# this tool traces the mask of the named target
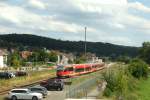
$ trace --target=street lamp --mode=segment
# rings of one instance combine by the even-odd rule
[[[86,40],[86,35],[87,27],[85,27],[85,49],[84,47],[85,51],[85,59],[86,57],[86,51],[87,47]]]

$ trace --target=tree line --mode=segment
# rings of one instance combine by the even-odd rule
[[[79,55],[82,53],[84,53],[84,41],[68,41],[58,40],[50,38],[33,35],[23,34],[7,34],[3,35],[0,35],[0,47],[3,48],[7,48],[8,50],[12,48],[17,48],[21,51],[22,50],[36,50],[42,48],[46,48],[50,50],[57,50],[68,53],[69,52],[73,53],[78,56]],[[118,57],[122,55],[127,55],[125,56],[133,57],[137,56],[139,48],[135,47],[124,46],[111,44],[110,43],[94,42],[87,42],[87,52],[95,53],[97,56],[104,57],[109,57],[114,58]]]

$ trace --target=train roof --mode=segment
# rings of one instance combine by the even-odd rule
[[[65,67],[70,67],[83,66],[88,66],[102,64],[100,63],[87,63],[83,64],[74,64],[62,65],[56,65],[60,68],[65,68],[63,67],[67,68]]]

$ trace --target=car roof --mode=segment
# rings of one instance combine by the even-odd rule
[[[23,90],[27,91],[28,89],[23,88],[19,88],[17,89],[13,89],[10,91],[19,90]]]
[[[28,87],[31,88],[42,88],[42,89],[46,87],[38,86],[34,86],[32,87]]]

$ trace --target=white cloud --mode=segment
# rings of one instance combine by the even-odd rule
[[[146,6],[139,2],[133,2],[135,3],[130,3],[129,6],[130,7],[135,9],[138,10],[148,13],[150,13],[150,8]]]
[[[27,10],[24,9],[24,8],[16,6],[10,6],[6,4],[3,3],[3,5],[1,2],[0,7],[0,19],[2,19],[9,22],[14,24],[14,26],[16,26],[20,28],[26,28],[30,30],[30,29],[37,30],[47,31],[48,33],[48,31],[61,32],[78,32],[81,28],[81,26],[79,25],[73,24],[69,24],[65,22],[57,20],[54,20],[52,16],[39,15],[31,12]],[[2,32],[1,29],[0,31]],[[24,31],[23,29],[22,31]],[[8,13],[9,12],[11,13]]]
[[[0,32],[17,32],[22,33],[27,32],[35,34],[39,34],[41,35],[44,33],[50,34],[48,36],[57,38],[68,39],[72,39],[79,40],[83,38],[84,28],[86,25],[88,28],[87,30],[89,35],[88,40],[95,41],[104,41],[113,43],[117,44],[132,45],[137,45],[138,41],[136,40],[135,36],[130,35],[136,31],[137,36],[143,34],[143,38],[140,40],[141,42],[147,40],[145,35],[150,33],[149,25],[150,27],[150,19],[146,19],[145,17],[141,17],[129,12],[130,9],[134,9],[140,11],[150,13],[150,8],[141,3],[137,2],[130,3],[126,0],[62,0],[64,1],[58,0],[25,0],[26,4],[22,4],[22,6],[15,5],[11,5],[11,4],[6,2],[4,3],[0,2]],[[54,33],[58,33],[55,36]],[[75,38],[69,38],[73,36]]]
[[[126,37],[115,37],[111,36],[113,37],[105,37],[105,41],[107,42],[110,42],[111,40],[111,43],[123,45],[126,45],[127,46],[133,43],[134,42],[130,39]],[[107,40],[108,41],[106,41],[106,40]]]
[[[46,4],[41,1],[43,0],[28,0],[29,4],[33,7],[40,9],[46,9]]]
[[[103,9],[104,6],[106,10],[106,6],[110,11],[110,8],[114,7],[117,8],[114,6],[118,6],[116,7],[121,6],[126,6],[127,4],[127,0],[93,0],[95,1],[91,0],[71,0],[72,3],[83,11],[96,12],[97,12],[101,13]]]
[[[40,20],[39,19],[41,20],[40,16],[30,12],[31,11],[28,11],[23,8],[16,6],[10,6],[6,4],[0,4],[0,18],[2,18],[3,19],[11,22],[18,25],[32,22],[36,22]]]
[[[100,4],[107,5],[111,4],[109,5],[126,5],[127,4],[127,0],[93,0],[95,1],[91,0],[72,0],[73,2],[87,5],[92,5],[90,4],[95,5],[99,5]]]

